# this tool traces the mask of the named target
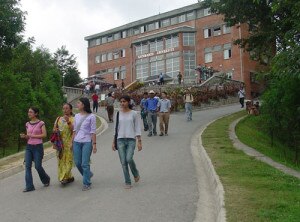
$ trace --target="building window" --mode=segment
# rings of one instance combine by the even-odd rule
[[[147,31],[151,31],[155,29],[155,23],[150,23],[152,24],[148,24],[148,28]]]
[[[101,62],[101,56],[99,55],[98,54],[95,58],[95,63],[98,64]]]
[[[127,50],[123,49],[119,52],[121,53],[121,57],[124,58],[126,55],[126,51]]]
[[[197,10],[197,18],[201,18],[204,17],[204,9],[201,9]]]
[[[174,25],[178,23],[178,17],[175,17],[171,18],[171,25]]]
[[[207,52],[209,53],[205,53],[205,63],[209,63],[212,62],[212,52]]]
[[[226,78],[228,79],[232,79],[233,75],[233,73],[234,72],[230,71],[226,73]]]
[[[101,43],[101,39],[99,38],[97,39],[96,40],[96,45],[100,45]]]
[[[232,55],[231,49],[231,45],[229,42],[228,44],[224,44],[224,59],[230,59]]]
[[[126,66],[122,66],[121,69],[120,75],[121,73],[120,78],[122,79],[126,79]]]
[[[180,70],[180,58],[178,57],[176,58],[171,58],[166,60],[166,74],[171,77],[174,78],[176,78],[178,73]]]
[[[196,76],[195,67],[196,69],[196,59],[195,52],[193,51],[185,51],[183,52],[184,62],[184,78],[186,83],[190,83],[195,82]]]
[[[140,33],[144,33],[145,31],[145,26],[141,26],[140,29]]]
[[[120,56],[119,55],[119,51],[115,51],[114,53],[113,51],[113,57],[114,59],[118,59]]]
[[[186,15],[184,14],[182,15],[181,15],[178,17],[179,23],[185,22],[186,20]]]
[[[121,35],[121,33],[119,32],[117,33],[115,33],[114,36],[114,40],[119,40]]]
[[[179,39],[177,35],[173,35],[175,36],[170,36],[165,39],[166,49],[175,48],[179,46]]]
[[[204,8],[204,16],[206,16],[211,15],[211,11],[210,8],[206,8],[205,10]]]
[[[221,35],[221,27],[220,26],[213,28],[213,30],[214,36],[218,36]]]
[[[165,19],[161,21],[161,25],[162,27],[166,27],[170,25],[170,19]]]
[[[103,36],[101,40],[102,44],[107,43],[107,37],[105,36],[104,38]]]
[[[133,34],[136,35],[140,33],[140,29],[138,28],[134,28],[133,30]]]
[[[107,60],[109,61],[113,59],[113,54],[114,53],[110,52],[108,53],[107,54]]]
[[[205,29],[204,30],[204,38],[208,38],[211,37],[211,29],[207,28]]]
[[[187,12],[186,18],[187,16],[187,21],[189,21],[195,19],[195,12],[193,11],[188,13]]]
[[[92,47],[96,45],[96,41],[97,40],[93,39],[88,41],[89,45],[89,47]]]
[[[193,33],[183,33],[183,46],[194,46],[195,44],[195,34]]]
[[[227,34],[231,33],[231,27],[228,27],[225,23],[223,26],[223,34]]]
[[[102,54],[101,57],[101,61],[104,62],[107,60],[107,54]]]
[[[164,49],[163,42],[163,40],[161,39],[156,39],[155,41],[151,42],[150,43],[150,52],[152,52],[159,51]]]
[[[149,52],[149,48],[147,43],[142,43],[144,44],[140,44],[135,46],[136,48],[136,55],[139,56],[137,55],[142,55],[147,53]]]
[[[107,42],[109,42],[113,41],[113,35],[109,35],[108,37],[107,35]]]
[[[136,66],[136,79],[140,80],[141,81],[145,81],[145,79],[149,76],[148,72],[149,74],[149,64],[147,63],[145,64],[140,64]]]
[[[164,64],[164,60],[160,60],[162,61],[157,61],[149,63],[151,64],[150,69],[150,74],[151,76],[158,75],[161,73],[165,73]]]
[[[127,36],[127,31],[125,30],[121,32],[121,38],[126,38]]]

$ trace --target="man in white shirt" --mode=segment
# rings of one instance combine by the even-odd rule
[[[167,136],[168,134],[169,116],[170,118],[171,103],[169,99],[167,99],[167,94],[166,92],[162,92],[161,97],[162,95],[162,99],[160,100],[159,101],[157,106],[158,106],[159,115],[160,125],[160,132],[161,132],[159,136]]]
[[[245,95],[245,91],[243,87],[240,87],[240,90],[238,92],[239,101],[241,105],[241,108],[244,108],[244,103]]]

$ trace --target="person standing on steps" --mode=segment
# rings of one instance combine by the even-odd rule
[[[180,71],[177,76],[179,86],[180,84],[181,86],[182,79],[182,75]]]
[[[245,95],[245,91],[243,87],[241,86],[239,91],[238,92],[239,101],[241,105],[241,108],[244,108],[244,103]]]
[[[106,108],[108,115],[109,122],[113,122],[114,108],[114,103],[115,99],[113,98],[112,93],[108,93],[108,97],[106,99]]]
[[[153,90],[150,90],[149,94],[149,98],[147,99],[145,103],[145,107],[147,111],[148,115],[148,121],[149,131],[148,136],[151,137],[152,135],[156,136],[157,134],[156,128],[157,120],[157,107],[158,101],[155,97],[154,99],[155,93]]]
[[[192,104],[194,100],[193,96],[190,90],[192,89],[190,88],[188,88],[185,93],[184,98],[185,107],[186,117],[187,121],[191,121],[192,119]]]
[[[79,113],[75,115],[74,127],[73,134],[73,152],[75,164],[77,168],[83,177],[83,186],[82,190],[85,191],[91,189],[91,178],[93,174],[90,170],[90,158],[92,151],[94,154],[97,152],[96,141],[96,116],[92,112],[90,107],[90,103],[88,98],[80,98],[77,106]]]
[[[30,121],[26,123],[26,134],[22,133],[21,132],[20,137],[27,140],[27,144],[25,152],[25,178],[26,186],[23,192],[28,192],[36,190],[33,183],[32,172],[32,163],[34,160],[35,168],[37,171],[41,181],[47,188],[50,184],[50,178],[47,174],[42,166],[42,161],[44,154],[43,140],[47,135],[45,124],[43,121],[39,120],[39,109],[35,107],[30,107],[28,111],[28,116]]]
[[[58,161],[58,179],[62,185],[64,185],[70,183],[74,181],[74,178],[71,171],[73,166],[73,161],[72,142],[72,138],[74,126],[74,119],[72,111],[72,105],[68,103],[67,103],[63,105],[63,113],[64,115],[57,118],[55,122],[53,131],[55,131],[59,130],[63,146],[61,153],[58,153],[57,157]]]
[[[169,120],[171,108],[171,103],[169,99],[167,99],[167,94],[166,92],[162,92],[161,97],[163,98],[159,100],[158,105],[159,112],[160,128],[160,135],[158,136],[168,136],[168,130]]]
[[[116,120],[116,124],[117,130],[116,128],[117,136],[117,145],[114,138],[112,145],[112,150],[116,152],[116,144],[117,146],[118,152],[124,175],[125,181],[125,189],[129,189],[132,187],[128,164],[130,168],[136,183],[140,180],[140,175],[135,163],[133,159],[134,152],[137,142],[138,151],[142,151],[141,128],[140,120],[136,111],[131,110],[130,101],[130,96],[125,95],[120,98],[120,106],[121,110],[117,113]]]
[[[148,92],[144,92],[143,97],[143,98],[140,103],[141,111],[141,117],[143,121],[144,129],[144,131],[148,131],[149,126],[148,125],[147,114],[147,110],[145,106],[145,104],[148,98]]]

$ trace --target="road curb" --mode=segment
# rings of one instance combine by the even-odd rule
[[[10,168],[6,170],[0,172],[0,180],[11,176],[20,172],[24,170],[25,168],[22,160],[25,153],[25,151],[21,151],[23,152],[20,152],[4,158],[0,160],[0,163],[11,159],[18,158],[22,158],[17,165]],[[97,136],[101,135],[108,127],[108,125],[105,119],[98,115],[96,116],[101,119],[101,125],[98,129],[97,127],[96,134]],[[51,159],[56,156],[56,151],[51,148],[47,148],[44,156],[43,161],[44,162]],[[49,144],[49,142],[47,142],[43,145]]]
[[[212,188],[214,197],[214,204],[215,210],[214,208],[215,216],[214,214],[215,219],[212,221],[222,222],[226,222],[226,214],[224,196],[224,189],[222,184],[215,170],[211,160],[208,155],[204,147],[203,148],[202,140],[201,136],[208,126],[217,120],[223,118],[224,116],[210,122],[201,128],[193,135],[191,143],[191,148],[194,161],[196,167],[196,171],[200,170],[198,166],[201,164],[205,167],[205,172],[209,180],[210,187]],[[202,206],[200,200],[200,195],[197,206],[197,210],[194,222],[198,222],[203,221],[203,216],[201,210]],[[200,194],[199,179],[200,179],[198,176],[198,188]]]

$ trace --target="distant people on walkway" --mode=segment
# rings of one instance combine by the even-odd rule
[[[168,130],[169,122],[171,107],[171,103],[169,99],[167,99],[167,94],[166,92],[162,92],[161,96],[162,96],[158,103],[159,114],[160,126],[160,132],[159,136],[167,136],[168,134]]]
[[[120,106],[121,110],[117,113],[117,117],[116,124],[118,123],[117,132],[117,145],[113,139],[112,148],[115,152],[116,148],[116,144],[119,155],[120,161],[121,162],[125,180],[125,189],[129,189],[132,187],[131,180],[128,167],[129,166],[133,175],[135,182],[138,182],[140,179],[140,175],[135,163],[133,159],[134,152],[136,145],[136,140],[137,142],[138,151],[142,151],[141,128],[140,120],[136,111],[131,110],[130,101],[130,97],[125,95],[120,98]]]
[[[182,75],[180,71],[177,76],[179,86],[181,84],[182,80]]]
[[[20,137],[27,140],[27,144],[25,152],[25,178],[26,186],[23,192],[28,192],[36,190],[33,183],[32,172],[32,163],[34,160],[35,168],[37,171],[41,181],[47,188],[50,184],[50,178],[47,174],[42,166],[42,160],[44,155],[43,138],[45,138],[47,134],[46,130],[45,123],[39,119],[39,109],[35,107],[30,107],[28,111],[28,116],[30,121],[26,123],[26,134],[21,132]]]
[[[105,102],[106,104],[106,108],[108,115],[109,122],[113,122],[114,108],[114,104],[115,100],[110,92],[109,94],[108,92],[108,96],[105,101],[107,102]]]
[[[90,84],[87,84],[85,87],[85,91],[84,89],[85,93],[85,94],[89,95],[90,93]]]
[[[245,95],[245,91],[243,87],[240,87],[240,88],[238,92],[239,101],[241,105],[241,108],[244,108],[244,103]]]
[[[149,98],[147,99],[145,103],[145,107],[147,111],[148,115],[148,121],[149,131],[148,136],[151,137],[152,135],[156,136],[157,134],[156,126],[157,122],[157,109],[158,99],[154,98],[155,92],[152,90],[150,90],[149,94]]]
[[[92,152],[95,153],[97,152],[96,141],[96,117],[92,112],[90,107],[90,103],[88,98],[80,98],[77,106],[79,113],[75,115],[73,138],[73,152],[75,164],[77,168],[83,177],[83,186],[82,190],[85,191],[91,189],[91,178],[93,174],[90,170],[90,157]]]
[[[164,85],[164,78],[163,73],[160,73],[159,77],[159,81],[160,85]]]
[[[99,103],[98,102],[99,98],[97,94],[96,93],[95,91],[92,96],[93,106],[93,112],[98,112]]]
[[[97,83],[95,86],[95,91],[97,95],[100,93],[100,85]]]
[[[58,179],[62,185],[64,185],[70,183],[74,181],[74,178],[71,171],[73,166],[73,161],[72,142],[72,138],[74,127],[74,119],[72,111],[72,105],[68,103],[67,103],[63,105],[63,116],[58,116],[54,124],[54,128],[53,131],[59,131],[63,146],[63,148],[61,152],[57,151],[58,167]]]
[[[144,129],[144,131],[148,131],[149,125],[148,127],[147,113],[148,115],[147,110],[147,108],[146,110],[145,104],[148,98],[148,92],[144,92],[143,97],[144,98],[140,101],[141,113],[141,117],[143,121]]]
[[[123,78],[121,84],[121,89],[124,90],[125,88],[125,84]]]
[[[191,121],[192,119],[192,104],[194,100],[193,96],[191,92],[191,88],[190,88],[186,90],[184,97],[185,109],[186,117],[187,121]]]

